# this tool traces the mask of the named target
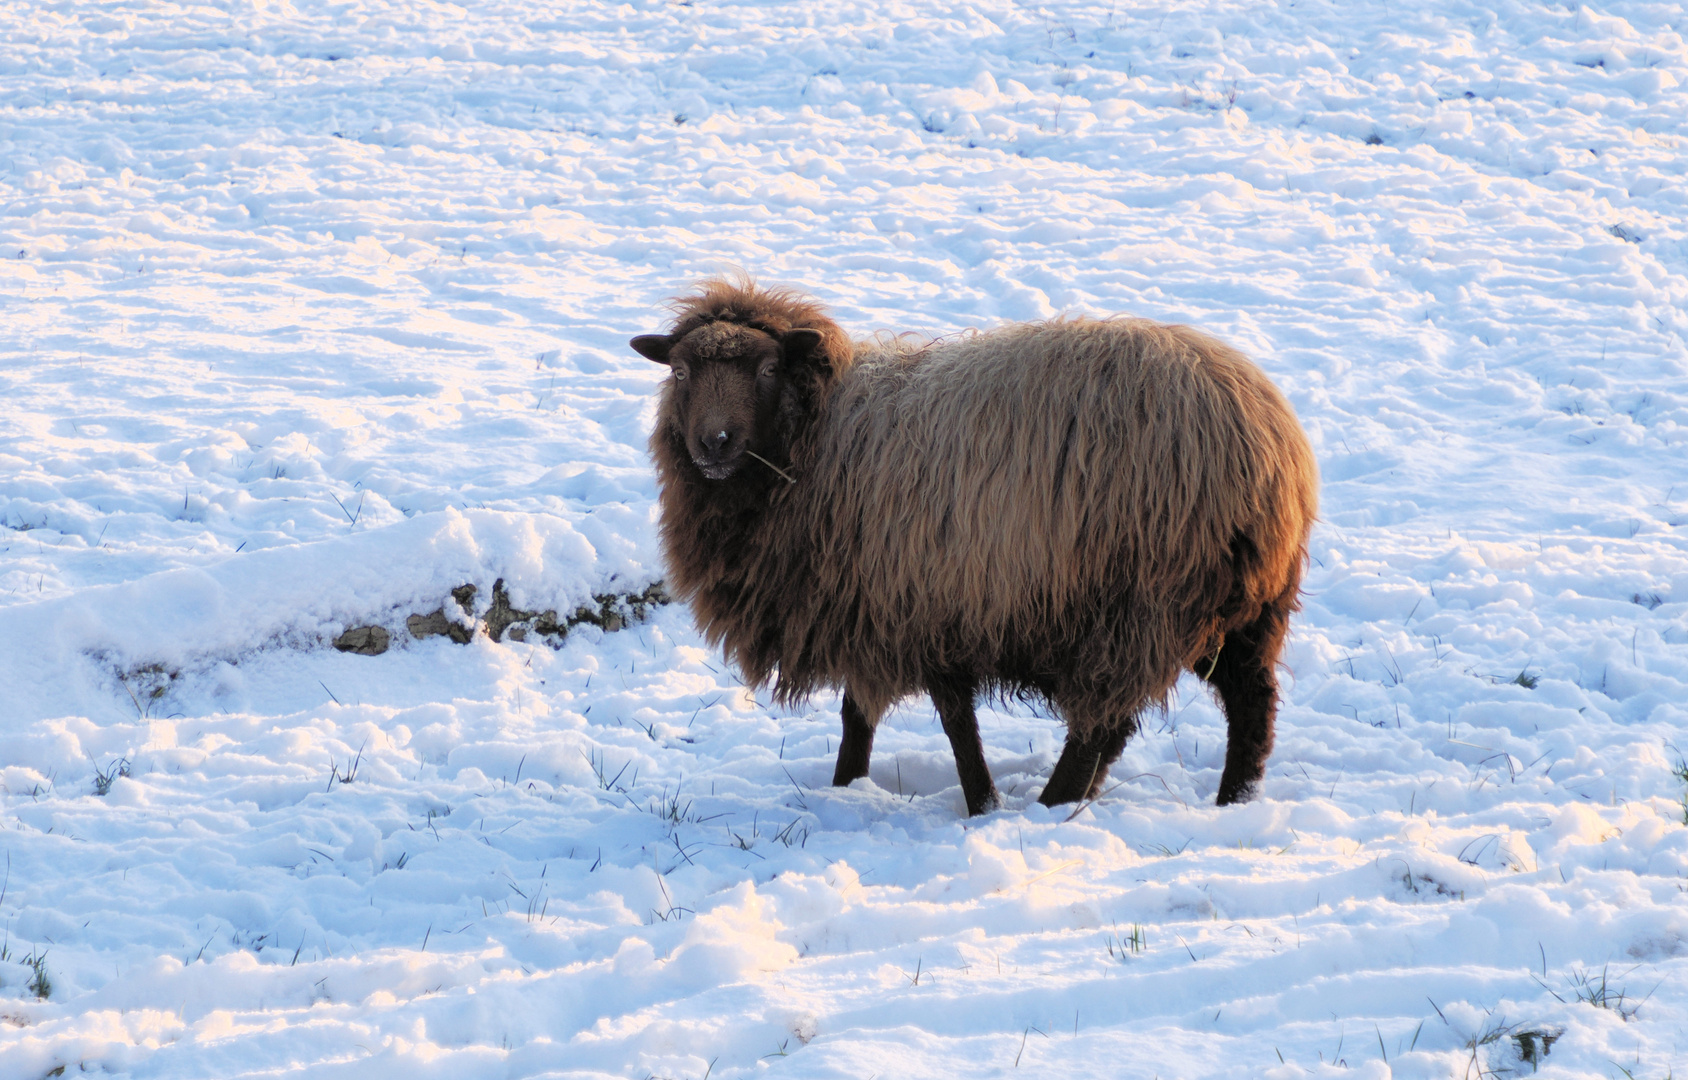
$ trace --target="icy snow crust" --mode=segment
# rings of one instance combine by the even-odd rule
[[[1688,28],[1679,4],[1392,3],[924,4],[117,2],[22,0],[0,6],[0,772],[1,1074],[219,1078],[289,1073],[439,1077],[1443,1076],[1658,1076],[1688,1071],[1688,841],[1679,764],[1688,714]],[[581,627],[564,644],[408,639],[402,618],[502,576],[518,607],[561,609],[660,578],[645,441],[661,371],[624,347],[689,280],[734,264],[822,296],[850,329],[942,332],[1069,312],[1124,312],[1197,324],[1257,355],[1299,409],[1324,468],[1323,506],[1263,801],[1213,808],[1225,739],[1220,713],[1192,680],[1129,747],[1106,798],[1075,816],[1034,803],[1063,732],[1019,702],[984,711],[986,748],[1009,809],[967,821],[944,735],[922,699],[882,727],[871,782],[831,790],[836,700],[788,715],[747,692],[676,607],[619,634]],[[345,656],[325,643],[350,625],[390,627],[387,655]]]

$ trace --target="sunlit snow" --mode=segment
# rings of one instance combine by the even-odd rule
[[[867,3],[13,0],[0,8],[0,1076],[813,1077],[1620,1077],[1688,1073],[1688,22],[1680,4],[1317,0],[1127,4]],[[1036,804],[1063,730],[1020,701],[982,710],[985,749],[1008,808],[968,820],[946,740],[926,700],[907,701],[881,729],[870,783],[831,789],[837,699],[785,711],[743,686],[675,605],[614,633],[582,624],[564,642],[412,639],[405,619],[502,578],[515,605],[563,612],[662,578],[646,440],[661,370],[626,348],[692,280],[735,267],[818,295],[850,331],[947,332],[1069,312],[1128,313],[1195,324],[1254,355],[1297,407],[1323,469],[1322,505],[1263,799],[1217,810],[1224,719],[1193,678],[1128,747],[1107,797],[1077,814]],[[390,630],[388,653],[352,656],[328,642],[361,624]]]

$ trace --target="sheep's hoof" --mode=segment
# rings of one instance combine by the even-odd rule
[[[1263,782],[1261,778],[1233,783],[1222,781],[1216,801],[1217,805],[1222,807],[1240,803],[1252,802],[1261,797]]]
[[[1004,809],[1004,801],[999,792],[993,787],[976,805],[969,799],[969,816],[976,816]]]

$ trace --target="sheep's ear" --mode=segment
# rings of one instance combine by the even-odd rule
[[[789,365],[800,365],[816,360],[824,365],[824,357],[817,356],[823,339],[821,333],[811,328],[798,328],[786,332],[780,340],[784,360]]]
[[[648,359],[658,363],[668,364],[668,355],[674,343],[669,336],[652,334],[634,337],[629,343],[633,350]]]

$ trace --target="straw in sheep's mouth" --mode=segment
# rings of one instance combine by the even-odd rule
[[[753,451],[746,449],[744,453],[765,465],[776,473],[788,483],[791,484],[796,484],[796,479],[785,470],[776,465],[772,462]]]

